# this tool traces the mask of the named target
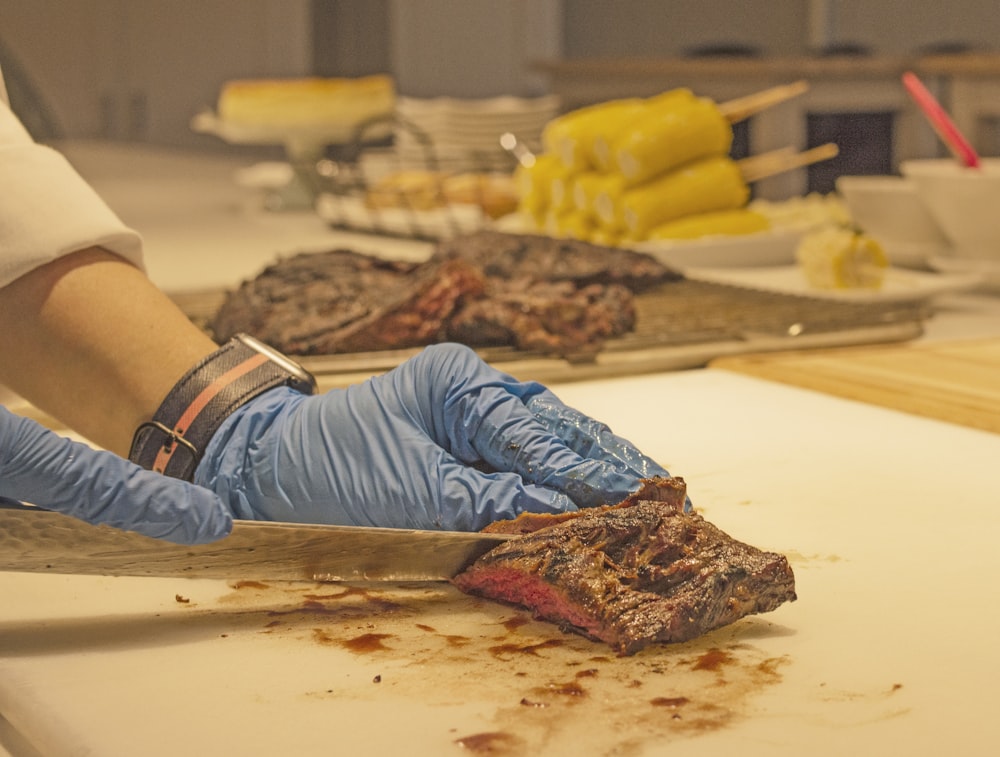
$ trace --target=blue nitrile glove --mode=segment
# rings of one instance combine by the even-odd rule
[[[96,524],[105,524],[181,544],[209,543],[228,534],[232,526],[232,515],[212,492],[188,483],[147,471],[108,451],[96,450],[82,443],[61,436],[0,406],[0,496],[24,501]]]
[[[471,349],[453,343],[430,347],[392,371],[349,388],[309,397],[284,388],[266,392],[232,414],[215,434],[195,474],[195,481],[217,492],[239,518],[426,529],[477,530],[497,519],[511,518],[523,511],[555,513],[592,505],[617,502],[636,489],[642,478],[667,472],[600,423],[562,404],[549,390],[535,382],[523,383],[486,365]]]

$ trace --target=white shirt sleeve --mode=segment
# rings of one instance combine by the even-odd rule
[[[8,106],[0,77],[0,212],[0,288],[33,269],[64,255],[93,246],[101,246],[142,268],[142,244],[139,235],[125,225],[82,178],[62,155],[50,148],[35,143]]]

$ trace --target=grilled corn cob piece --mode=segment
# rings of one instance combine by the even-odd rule
[[[733,236],[762,232],[771,228],[771,224],[767,217],[761,213],[743,208],[738,209],[698,213],[680,218],[655,227],[648,233],[647,238],[651,240],[678,239],[694,239],[714,235]]]
[[[570,172],[562,175],[558,175],[553,178],[550,190],[550,211],[560,214],[568,213],[575,210],[574,187],[577,180],[578,174]]]
[[[637,123],[655,120],[656,115],[672,112],[682,108],[696,99],[692,91],[686,88],[676,88],[645,99],[641,110],[637,110],[630,119],[622,123],[615,129],[606,129],[596,134],[593,140],[593,162],[598,170],[606,172],[619,170],[613,152],[613,145],[635,128]]]
[[[599,205],[601,197],[612,198],[618,198],[624,190],[624,182],[621,176],[613,173],[587,172],[577,176],[574,186],[574,201],[577,209],[588,213],[600,219]]]
[[[618,174],[608,174],[609,180],[601,184],[597,191],[593,203],[593,211],[597,218],[600,227],[610,233],[621,235],[626,232],[626,225],[623,214],[622,200],[625,192],[624,179]]]
[[[558,156],[567,168],[576,171],[591,170],[597,168],[594,152],[594,141],[598,134],[615,133],[633,119],[644,109],[643,98],[626,98],[605,102],[571,111],[550,121],[543,130],[542,141],[545,151]]]
[[[586,240],[592,243],[609,247],[614,247],[619,245],[624,241],[622,237],[613,231],[597,226],[592,229],[589,236]]]
[[[623,175],[628,185],[634,186],[691,161],[715,155],[727,155],[730,149],[733,137],[731,125],[713,101],[707,98],[676,99],[671,107],[651,107],[626,129],[618,134],[611,145],[611,165]]]
[[[515,179],[519,201],[519,211],[535,217],[543,216],[548,210],[551,204],[551,188],[555,177],[566,175],[567,171],[561,160],[555,155],[544,153],[536,156],[532,165],[519,165],[515,171]]]
[[[879,289],[883,282],[888,263],[887,255],[881,245],[873,238],[848,228],[828,227],[808,234],[801,241],[796,250],[796,259],[810,286],[824,290],[857,288],[868,289]]]
[[[546,217],[545,232],[550,236],[558,238],[568,237],[583,240],[589,240],[594,232],[595,226],[593,219],[587,214],[572,210],[564,213],[553,212]]]
[[[736,163],[727,157],[715,156],[690,163],[623,192],[617,204],[616,214],[629,237],[643,239],[656,227],[679,218],[695,214],[743,207],[749,199],[749,189]]]

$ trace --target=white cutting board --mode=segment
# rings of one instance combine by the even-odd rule
[[[524,612],[458,595],[446,585],[235,587],[225,582],[0,574],[0,711],[49,754],[97,755],[564,754],[676,755],[725,753],[783,755],[990,753],[1000,738],[992,692],[1000,672],[1000,610],[996,608],[1000,490],[994,471],[1000,455],[1000,436],[727,373],[709,370],[557,387],[563,399],[605,420],[688,480],[694,503],[713,521],[739,539],[788,554],[797,574],[799,601],[683,645],[661,647],[621,660],[603,647],[528,619]],[[455,741],[484,733],[465,747]]]

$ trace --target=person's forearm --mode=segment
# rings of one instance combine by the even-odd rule
[[[118,256],[96,247],[68,255],[31,271],[0,290],[0,381],[40,408],[95,443],[123,455],[127,454],[136,426],[150,418],[170,389],[190,367],[217,347],[213,341],[197,327],[142,272]]]

